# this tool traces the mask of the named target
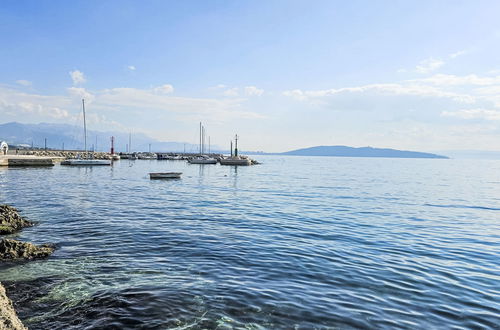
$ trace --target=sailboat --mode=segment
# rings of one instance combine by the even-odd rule
[[[204,128],[200,121],[200,154],[194,158],[188,159],[188,163],[193,164],[217,164],[217,159],[210,157],[209,156],[204,154]]]
[[[76,158],[74,159],[67,159],[61,162],[61,165],[80,166],[86,166],[107,165],[111,165],[111,160],[88,159]],[[84,134],[84,151],[86,155],[87,153],[87,143],[86,145],[87,137],[86,125],[85,108],[85,103],[83,98],[82,101],[83,112]]]

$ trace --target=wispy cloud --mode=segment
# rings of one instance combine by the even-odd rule
[[[222,93],[224,96],[231,97],[237,97],[241,95],[252,96],[261,96],[264,94],[264,90],[259,88],[255,86],[248,86],[241,88],[236,87],[230,88],[228,88],[224,85],[217,85],[220,86],[216,89],[222,88],[226,88]]]
[[[42,119],[61,119],[69,117],[69,111],[67,110],[71,103],[70,99],[29,93],[20,92],[16,90],[5,88],[0,88],[0,115],[10,116],[16,118],[20,118],[21,116],[32,117]]]
[[[137,68],[133,65],[130,65],[126,67],[131,71],[135,71],[136,69]]]
[[[237,97],[239,94],[238,88],[232,88],[225,90],[223,93],[224,96],[233,97]]]
[[[432,58],[428,58],[420,62],[415,68],[416,72],[424,74],[429,73],[438,69],[443,66],[445,62],[439,59]]]
[[[496,76],[490,77],[484,76],[482,77],[475,74],[471,74],[463,76],[452,75],[446,74],[437,74],[430,77],[426,78],[410,80],[414,82],[426,83],[430,83],[434,85],[450,86],[467,85],[477,85],[484,86],[489,85],[500,84],[500,76]]]
[[[156,93],[164,94],[168,94],[173,93],[174,89],[174,87],[170,84],[165,84],[154,88],[153,91]]]
[[[16,83],[22,86],[31,86],[32,84],[32,82],[27,80],[17,80]]]
[[[248,86],[244,88],[245,94],[251,96],[261,96],[264,92],[264,90],[262,89],[260,89],[254,86]]]
[[[82,72],[78,70],[73,70],[75,71],[70,71],[69,73],[74,85],[76,85],[81,84],[86,82],[86,79],[83,73],[84,72]]]
[[[465,50],[462,50],[455,52],[449,55],[450,58],[453,59],[454,59],[460,56],[467,54],[467,51]]]
[[[354,87],[347,87],[335,89],[303,91],[299,89],[284,91],[282,95],[292,97],[298,100],[303,101],[316,98],[321,98],[340,94],[351,93],[359,93],[374,92],[379,94],[392,95],[408,95],[424,97],[428,97],[449,98],[459,102],[470,103],[475,101],[474,97],[467,94],[445,91],[431,86],[418,84],[404,83],[383,83],[379,84],[373,84]]]
[[[469,120],[472,119],[482,119],[490,121],[500,121],[500,110],[484,109],[477,108],[479,109],[464,109],[456,111],[444,111],[440,114],[445,117],[452,117]]]

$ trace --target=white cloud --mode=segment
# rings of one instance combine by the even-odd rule
[[[264,90],[262,89],[260,89],[254,86],[248,86],[244,88],[245,94],[251,96],[261,96],[264,92]]]
[[[283,92],[283,95],[295,98],[296,99],[302,101],[308,100],[312,98],[318,98],[330,96],[338,94],[353,93],[360,93],[373,92],[388,95],[409,95],[425,97],[429,97],[450,98],[456,101],[466,103],[471,103],[475,101],[474,97],[470,95],[441,90],[437,88],[430,86],[416,84],[400,83],[401,84],[393,83],[391,84],[373,84],[355,87],[348,87],[336,89],[305,91],[298,89]]]
[[[86,81],[86,79],[83,73],[84,72],[82,72],[78,70],[74,70],[69,72],[70,75],[74,85],[75,85],[87,82]]]
[[[284,96],[291,97],[300,101],[306,100],[307,98],[307,97],[303,91],[299,89],[293,89],[295,90],[291,90],[285,91],[282,93]]]
[[[500,121],[500,110],[482,109],[478,108],[476,109],[464,109],[457,111],[444,111],[440,114],[445,117],[453,117],[470,120],[471,119],[482,119],[492,121]]]
[[[463,50],[459,50],[461,51],[458,51],[449,55],[449,57],[453,59],[463,55],[467,53],[467,51]]]
[[[69,103],[67,100],[63,100],[56,97],[24,93],[9,89],[4,88],[0,88],[0,117],[3,115],[15,118],[34,116],[38,118],[43,118],[60,119],[69,117],[69,112],[65,109]]]
[[[416,67],[416,71],[419,73],[429,73],[436,70],[442,66],[444,65],[444,61],[443,61],[439,59],[430,58],[420,62]]]
[[[500,84],[500,76],[490,77],[481,77],[475,74],[471,74],[463,76],[459,76],[446,74],[437,74],[430,77],[421,79],[412,80],[410,81],[416,82],[431,83],[435,85],[457,86],[460,85],[487,85]]]
[[[153,90],[155,93],[164,94],[168,94],[173,92],[174,91],[174,87],[170,84],[165,84],[154,88]]]
[[[131,71],[135,71],[136,69],[136,67],[132,65],[130,65],[126,67]]]
[[[32,82],[27,80],[17,80],[16,83],[23,86],[31,86],[32,84]]]
[[[84,88],[78,87],[71,87],[67,89],[70,95],[74,97],[78,97],[79,100],[83,98],[84,99],[89,103],[93,102],[93,101],[95,98],[95,96],[89,92]]]
[[[235,97],[239,95],[238,88],[230,88],[232,89],[228,89],[225,91],[223,93],[224,96]]]
[[[96,97],[95,106],[110,108],[112,107],[122,110],[127,109],[138,114],[142,114],[144,109],[160,111],[159,113],[176,114],[180,117],[193,118],[204,116],[210,118],[211,120],[224,121],[235,118],[251,118],[255,119],[264,118],[264,116],[254,112],[243,110],[240,104],[243,100],[235,99],[223,99],[223,100],[204,98],[196,98],[176,97],[157,93],[153,90],[148,90],[132,88],[114,88],[101,91]]]

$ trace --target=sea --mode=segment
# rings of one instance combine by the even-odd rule
[[[256,156],[261,165],[238,167],[215,165],[191,165],[183,161],[123,160],[101,167],[0,168],[0,202],[14,206],[37,225],[10,237],[24,241],[55,244],[56,252],[47,259],[25,262],[0,263],[0,278],[24,323],[31,329],[500,329],[500,160],[355,158],[279,156]],[[183,172],[179,180],[149,180],[148,172]]]

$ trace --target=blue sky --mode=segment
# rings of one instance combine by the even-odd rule
[[[4,1],[0,6],[0,122],[16,121],[28,123],[47,122],[79,124],[81,98],[85,96],[91,129],[141,132],[164,141],[197,142],[197,123],[203,120],[213,144],[226,145],[236,132],[241,136],[241,148],[254,150],[279,151],[316,145],[338,145],[389,147],[427,151],[454,149],[498,150],[500,143],[500,24],[498,19],[500,1],[148,1]]]

